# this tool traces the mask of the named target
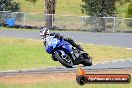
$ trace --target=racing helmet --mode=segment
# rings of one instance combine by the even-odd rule
[[[42,28],[40,31],[40,36],[45,36],[45,37],[49,35],[49,29],[47,28]]]

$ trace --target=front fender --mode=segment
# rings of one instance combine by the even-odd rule
[[[52,53],[53,49],[54,48],[49,46],[46,48],[46,52],[50,54]]]

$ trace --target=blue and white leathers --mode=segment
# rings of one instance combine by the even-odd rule
[[[66,50],[66,53],[69,54],[73,53],[72,46],[71,44],[66,41],[62,38],[61,40],[58,39],[53,36],[47,36],[45,40],[46,40],[46,52],[50,54],[52,54],[54,50],[55,53],[54,49],[59,48],[59,52],[61,50],[63,50],[61,51]]]

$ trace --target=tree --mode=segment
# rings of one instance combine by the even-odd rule
[[[132,1],[130,4],[129,2],[128,9],[126,15],[127,18],[132,18]],[[127,26],[132,27],[132,20],[130,19],[125,19],[125,22]]]
[[[116,9],[116,2],[119,2],[119,5],[125,4],[125,2],[129,2],[132,0],[83,0],[81,1],[85,3],[82,5],[82,12],[83,12],[91,16],[100,17],[105,17],[114,16],[115,18],[116,14],[116,11],[115,13]],[[105,25],[105,19],[104,18],[100,18],[100,19],[99,23],[101,27],[101,31],[105,31],[106,30]]]
[[[83,3],[82,8],[83,12],[84,12],[89,15],[92,16],[102,17],[107,16],[112,16],[116,13],[114,13],[115,9],[115,4],[116,0],[83,0],[84,4]]]
[[[127,18],[132,18],[132,2],[128,5],[128,9],[126,15]]]
[[[53,22],[52,24],[54,17],[54,16],[50,14],[55,14],[56,0],[45,0],[45,14],[48,14],[44,16],[46,17],[45,27],[49,28],[53,28],[52,27]],[[26,0],[34,3],[38,0]]]
[[[117,1],[113,0],[81,0],[85,3],[82,5],[82,11],[91,16],[98,17],[104,17],[111,16],[115,16],[115,2]],[[105,23],[105,19],[103,18],[102,18],[98,19],[99,24],[98,22],[98,24],[101,26],[97,27],[95,28],[98,28],[98,31],[105,31],[106,30]],[[95,23],[94,23],[95,25],[97,24]]]
[[[83,14],[84,12],[89,15],[92,16],[103,17],[106,16],[104,17],[109,16],[116,16],[115,12],[116,10],[116,4],[118,1],[119,5],[120,6],[126,4],[127,2],[131,2],[131,0],[83,0],[81,1],[85,3],[84,4],[80,6],[82,6],[82,10]]]
[[[46,16],[46,21],[45,25],[46,27],[51,29],[53,24],[54,15],[52,14],[55,14],[56,0],[45,0],[45,14],[48,14],[44,16]]]
[[[0,0],[0,11],[10,11],[15,12],[16,11],[20,11],[20,4],[15,2],[12,1],[14,0]]]

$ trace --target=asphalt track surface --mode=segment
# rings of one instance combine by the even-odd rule
[[[60,66],[56,67],[42,68],[26,69],[19,70],[9,71],[0,71],[0,77],[2,76],[11,75],[15,75],[30,74],[44,74],[59,73],[76,73],[76,72],[78,68],[78,66],[74,66],[73,68],[67,68],[62,66],[58,67]],[[118,71],[120,69],[132,69],[132,58],[126,58],[128,59],[123,59],[111,61],[104,62],[102,63],[98,63],[91,66],[86,66],[81,68],[87,71],[93,71],[91,70],[95,71],[99,71],[110,70],[116,70]],[[127,65],[124,65],[125,64]]]
[[[76,42],[81,43],[97,44],[98,45],[106,45],[120,47],[128,48],[132,48],[132,33],[95,33],[83,32],[67,31],[57,31],[61,34],[65,36],[63,37],[66,37],[73,38]],[[40,39],[39,32],[40,31],[25,31],[9,30],[0,30],[0,37],[9,37],[18,38],[33,39]]]
[[[128,48],[132,48],[132,34],[130,33],[96,33],[80,32],[73,32],[75,31],[69,32],[70,31],[66,32],[62,31],[58,33],[60,33],[66,37],[70,37],[74,39],[76,42],[83,43],[87,43],[101,45],[106,45],[122,47]],[[61,73],[70,72],[75,72],[77,70],[77,66],[76,66],[72,68],[66,68],[62,66],[58,67],[54,67],[44,68],[28,69],[22,70],[11,71],[7,71],[3,72],[3,71],[0,72],[0,76],[7,75],[25,74],[44,74],[57,72]],[[120,69],[132,68],[132,58],[127,58],[129,59],[124,59],[112,61],[109,61],[101,63],[94,64],[93,66],[85,67],[83,67],[83,69],[88,70],[97,70]],[[40,31],[25,31],[9,30],[0,30],[0,37],[9,37],[16,38],[33,39],[40,39],[39,32]]]

